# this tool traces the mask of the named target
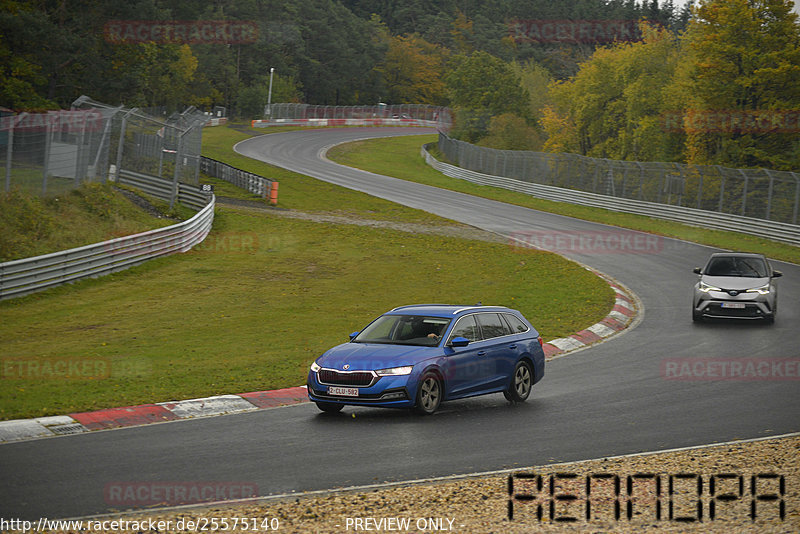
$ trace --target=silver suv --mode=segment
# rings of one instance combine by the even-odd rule
[[[774,279],[783,275],[780,271],[773,271],[767,259],[760,254],[724,252],[712,254],[704,268],[695,268],[694,272],[700,276],[694,290],[692,316],[694,322],[698,322],[707,317],[713,318],[764,319],[767,323],[774,323],[777,310],[777,286]]]

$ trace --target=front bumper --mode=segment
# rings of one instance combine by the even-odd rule
[[[409,387],[413,375],[395,376],[386,376],[378,378],[373,384],[367,387],[351,387],[358,390],[358,396],[346,396],[330,394],[329,387],[341,387],[320,383],[316,372],[310,371],[307,379],[308,397],[313,402],[322,402],[349,405],[371,406],[400,408],[413,407],[415,391],[410,391]]]
[[[713,318],[756,319],[762,319],[774,317],[773,301],[769,295],[753,295],[742,293],[738,297],[732,297],[723,292],[708,292],[697,297],[694,305],[695,311],[704,317]]]

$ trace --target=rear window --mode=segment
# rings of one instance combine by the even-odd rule
[[[503,314],[513,333],[523,333],[528,331],[529,329],[527,325],[513,314],[508,314]]]

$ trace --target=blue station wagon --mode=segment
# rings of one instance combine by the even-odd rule
[[[398,307],[380,316],[361,331],[350,334],[350,341],[329,349],[311,365],[307,381],[309,398],[324,412],[338,412],[346,405],[411,408],[422,414],[433,414],[443,401],[500,392],[511,402],[524,402],[529,396],[532,386],[543,378],[545,361],[541,338],[535,328],[516,310],[499,306],[467,306],[428,304]]]

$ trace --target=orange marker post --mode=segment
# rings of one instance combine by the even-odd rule
[[[272,181],[271,184],[269,196],[269,201],[271,205],[276,205],[278,200],[278,189],[279,183],[276,181]]]

